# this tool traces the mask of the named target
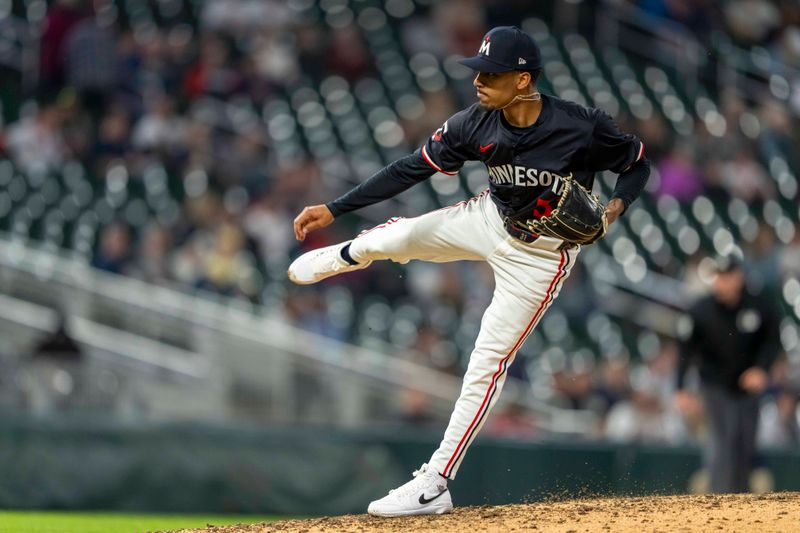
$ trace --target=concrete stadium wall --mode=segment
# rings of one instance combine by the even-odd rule
[[[410,472],[424,462],[438,443],[439,432],[411,432],[405,428],[389,428],[368,432],[347,432],[325,428],[252,428],[183,424],[131,424],[90,419],[35,420],[7,417],[0,419],[0,508],[29,509],[85,509],[159,511],[163,512],[272,513],[287,515],[320,515],[364,512],[369,501],[410,478]],[[474,444],[451,490],[456,505],[496,504],[595,494],[666,494],[686,492],[692,476],[700,466],[700,450],[693,448],[622,446],[584,442],[540,443],[483,439]],[[800,451],[771,451],[763,454],[764,464],[771,470],[776,490],[800,490]]]

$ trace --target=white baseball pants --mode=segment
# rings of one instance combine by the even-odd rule
[[[578,255],[579,246],[560,250],[563,241],[548,237],[541,237],[532,243],[524,243],[507,234],[499,212],[486,191],[475,198],[410,219],[393,219],[361,234],[353,240],[349,250],[352,258],[359,262],[388,259],[400,263],[406,263],[413,259],[437,262],[464,260],[487,261],[494,272],[495,287],[491,303],[483,315],[480,330],[465,374],[461,391],[443,438],[428,464],[448,479],[454,479],[467,450],[486,420],[490,411],[499,397],[505,380],[507,367],[512,363],[516,353],[558,294]]]

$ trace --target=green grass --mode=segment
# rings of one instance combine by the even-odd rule
[[[150,531],[160,531],[203,527],[208,524],[219,525],[242,523],[250,523],[281,520],[281,517],[271,517],[247,515],[188,515],[166,514],[132,514],[93,512],[0,511],[0,533],[134,533]]]

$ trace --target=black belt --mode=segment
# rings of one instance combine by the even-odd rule
[[[525,228],[518,223],[507,217],[504,217],[504,225],[508,234],[521,241],[527,243],[531,243],[537,240],[541,236]],[[573,248],[577,245],[564,241],[558,249],[561,250]]]
[[[504,220],[504,225],[508,234],[517,239],[523,242],[528,243],[534,242],[535,240],[539,238],[539,235],[523,227],[511,219],[507,217]]]

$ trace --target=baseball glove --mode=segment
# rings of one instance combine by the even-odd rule
[[[591,194],[588,190],[570,176],[566,178],[556,207],[546,216],[527,220],[522,224],[533,233],[562,239],[566,242],[583,245],[591,244],[604,236],[608,226],[604,205],[600,202],[599,197]]]

